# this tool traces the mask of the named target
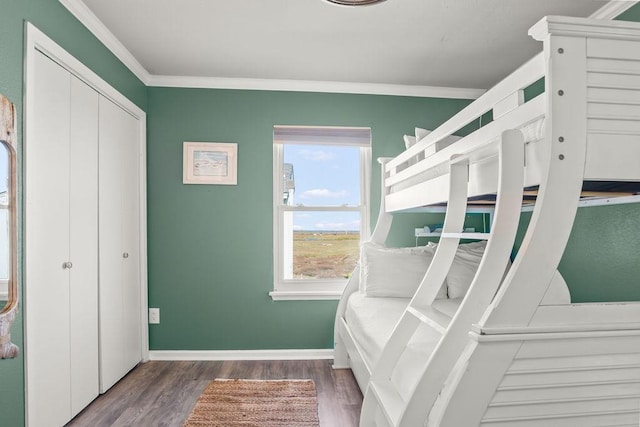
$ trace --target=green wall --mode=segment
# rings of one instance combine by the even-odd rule
[[[146,87],[56,0],[0,0],[0,92],[13,101],[18,111],[19,157],[21,154],[23,126],[22,122],[23,78],[24,21],[30,21],[46,34],[108,82],[128,97],[140,107],[146,109]],[[17,359],[0,361],[0,424],[4,426],[21,426],[24,422],[24,389],[23,352]],[[23,349],[22,305],[12,329],[12,340]],[[20,274],[19,289],[21,295],[23,287]],[[21,266],[22,255],[18,259]]]
[[[196,89],[150,88],[148,96],[148,197],[149,305],[161,309],[161,325],[150,325],[150,349],[160,350],[302,349],[331,348],[335,301],[272,301],[267,294],[273,287],[272,228],[272,129],[274,124],[371,126],[373,138],[373,158],[395,155],[403,150],[401,134],[410,133],[416,124],[432,129],[464,105],[467,101],[382,96]],[[640,300],[640,265],[637,261],[640,238],[640,204],[583,208],[579,210],[567,250],[559,267],[568,283],[574,302],[629,300]],[[239,149],[238,186],[182,185],[182,145],[183,141],[237,142]],[[388,243],[392,246],[414,245],[413,227],[443,221],[438,215],[399,214],[395,216],[393,229]],[[372,191],[372,216],[374,225],[379,201],[379,168],[373,168]],[[521,239],[531,214],[524,213],[519,235]]]
[[[161,324],[150,327],[151,349],[250,349],[273,348],[330,348],[335,302],[272,302],[266,294],[272,288],[271,207],[271,125],[277,124],[342,125],[372,126],[375,157],[397,155],[402,149],[401,134],[412,132],[415,125],[433,128],[464,105],[463,101],[374,96],[147,88],[56,0],[0,0],[0,91],[16,103],[19,114],[18,130],[22,134],[23,63],[24,21],[29,20],[149,114],[149,304],[162,308]],[[637,259],[640,210],[639,205],[581,209],[561,270],[570,284],[574,298],[587,301],[637,298],[639,292]],[[234,142],[239,143],[239,181],[237,187],[181,185],[181,145],[184,140]],[[23,355],[16,359],[0,361],[0,410],[2,425],[17,426],[24,424]],[[437,221],[418,215],[407,215],[396,221],[389,243],[396,246],[413,244],[413,227]],[[372,224],[376,219],[379,200],[379,171],[374,165],[372,185]],[[22,349],[22,310],[12,330],[12,338]],[[622,15],[620,19],[640,21],[640,5]]]
[[[627,21],[640,22],[640,4],[636,4],[620,15],[616,18],[614,19],[618,20]]]
[[[254,91],[150,88],[148,95],[148,205],[149,305],[161,308],[161,325],[150,325],[150,349],[155,350],[295,349],[331,348],[333,344],[333,323],[337,301],[272,301],[267,293],[273,289],[272,224],[272,134],[274,125],[309,125],[368,126],[372,128],[373,158],[395,155],[403,150],[402,134],[412,133],[415,126],[433,128],[464,106],[469,101],[383,96]],[[182,145],[184,141],[238,142],[238,186],[182,185]],[[413,244],[413,226],[425,225],[424,216],[408,215],[394,222],[395,236],[391,244]],[[372,219],[375,224],[379,202],[379,168],[374,167],[372,182]]]
[[[639,260],[640,246],[640,203],[622,205],[582,207],[578,209],[572,231],[565,252],[558,268],[568,285],[573,302],[640,301],[640,264]],[[521,244],[532,213],[522,213],[514,254]]]
[[[271,180],[272,172],[272,126],[276,124],[370,126],[373,134],[373,158],[396,155],[403,150],[401,135],[418,126],[432,129],[466,103],[461,101],[380,96],[189,89],[149,88],[148,169],[149,305],[161,309],[161,325],[150,325],[150,349],[155,350],[189,350],[331,348],[335,301],[273,302],[267,295],[273,285]],[[560,267],[570,285],[574,301],[636,299],[639,292],[635,280],[640,275],[632,254],[637,253],[638,227],[628,219],[622,233],[614,221],[622,211],[631,217],[640,217],[639,207],[633,206],[582,209],[579,213],[569,245]],[[235,142],[239,144],[239,168],[238,185],[234,187],[181,185],[182,141]],[[439,221],[435,217],[412,215],[397,215],[388,243],[392,246],[413,245],[413,227]],[[372,181],[372,225],[376,220],[379,201],[379,169],[374,165]],[[531,89],[533,97],[542,87],[540,82]],[[625,15],[632,16],[640,7],[636,7]],[[612,237],[602,237],[605,231]],[[615,283],[607,277],[617,277]]]

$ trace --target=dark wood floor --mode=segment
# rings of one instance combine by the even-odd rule
[[[321,427],[349,427],[358,425],[362,395],[350,370],[332,370],[330,360],[313,360],[309,361],[185,361],[167,362],[153,361],[140,365],[107,392],[96,400],[68,424],[68,426],[89,426],[93,427],[120,426],[152,427],[161,426],[181,426],[188,416],[197,399],[209,382],[215,378],[270,379],[314,379],[317,390],[319,418]]]

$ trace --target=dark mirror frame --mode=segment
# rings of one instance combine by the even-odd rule
[[[18,354],[19,350],[17,346],[11,342],[10,330],[17,313],[19,295],[17,287],[17,182],[16,119],[15,106],[4,96],[0,94],[0,143],[5,146],[9,157],[8,166],[8,208],[9,251],[8,298],[4,307],[0,309],[0,359],[15,358]]]

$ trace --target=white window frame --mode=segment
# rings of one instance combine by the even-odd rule
[[[284,279],[283,262],[285,249],[284,228],[284,212],[325,212],[360,212],[360,242],[368,241],[370,234],[370,209],[371,151],[370,140],[367,146],[352,143],[348,141],[324,142],[315,138],[305,141],[290,141],[282,142],[274,138],[273,151],[273,250],[274,272],[274,290],[269,293],[273,300],[336,300],[341,297],[348,279],[306,279],[302,280]],[[287,206],[283,204],[284,172],[284,146],[286,142],[294,144],[304,143],[316,145],[338,145],[349,146],[360,145],[360,206]],[[363,129],[360,128],[309,127],[298,127],[308,130],[318,130],[319,134],[324,130],[349,129]]]
[[[7,301],[8,299],[8,279],[0,279],[0,300],[3,301]]]
[[[10,234],[8,227],[9,213],[8,211],[9,207],[6,201],[0,201],[0,211],[4,212],[5,221],[1,222],[0,223],[1,228],[0,232],[3,236],[3,240],[8,243]],[[8,301],[8,289],[9,277],[0,277],[0,300],[4,301]],[[7,264],[7,275],[9,275],[9,270],[11,261],[8,244],[7,243],[7,247],[0,250],[0,259],[6,260]],[[0,310],[2,309],[0,306]]]

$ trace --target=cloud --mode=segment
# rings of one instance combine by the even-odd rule
[[[304,229],[303,226],[299,225],[293,225],[293,230],[295,231],[299,231]]]
[[[347,190],[332,191],[327,189],[313,189],[305,191],[299,197],[304,199],[317,198],[344,198],[349,194]]]
[[[314,227],[319,230],[348,230],[352,231],[359,230],[360,226],[360,220],[348,222],[322,222],[314,224]]]
[[[307,160],[318,161],[326,161],[331,160],[335,158],[335,154],[334,153],[321,150],[301,149],[303,150],[299,150],[298,154],[302,157]]]

